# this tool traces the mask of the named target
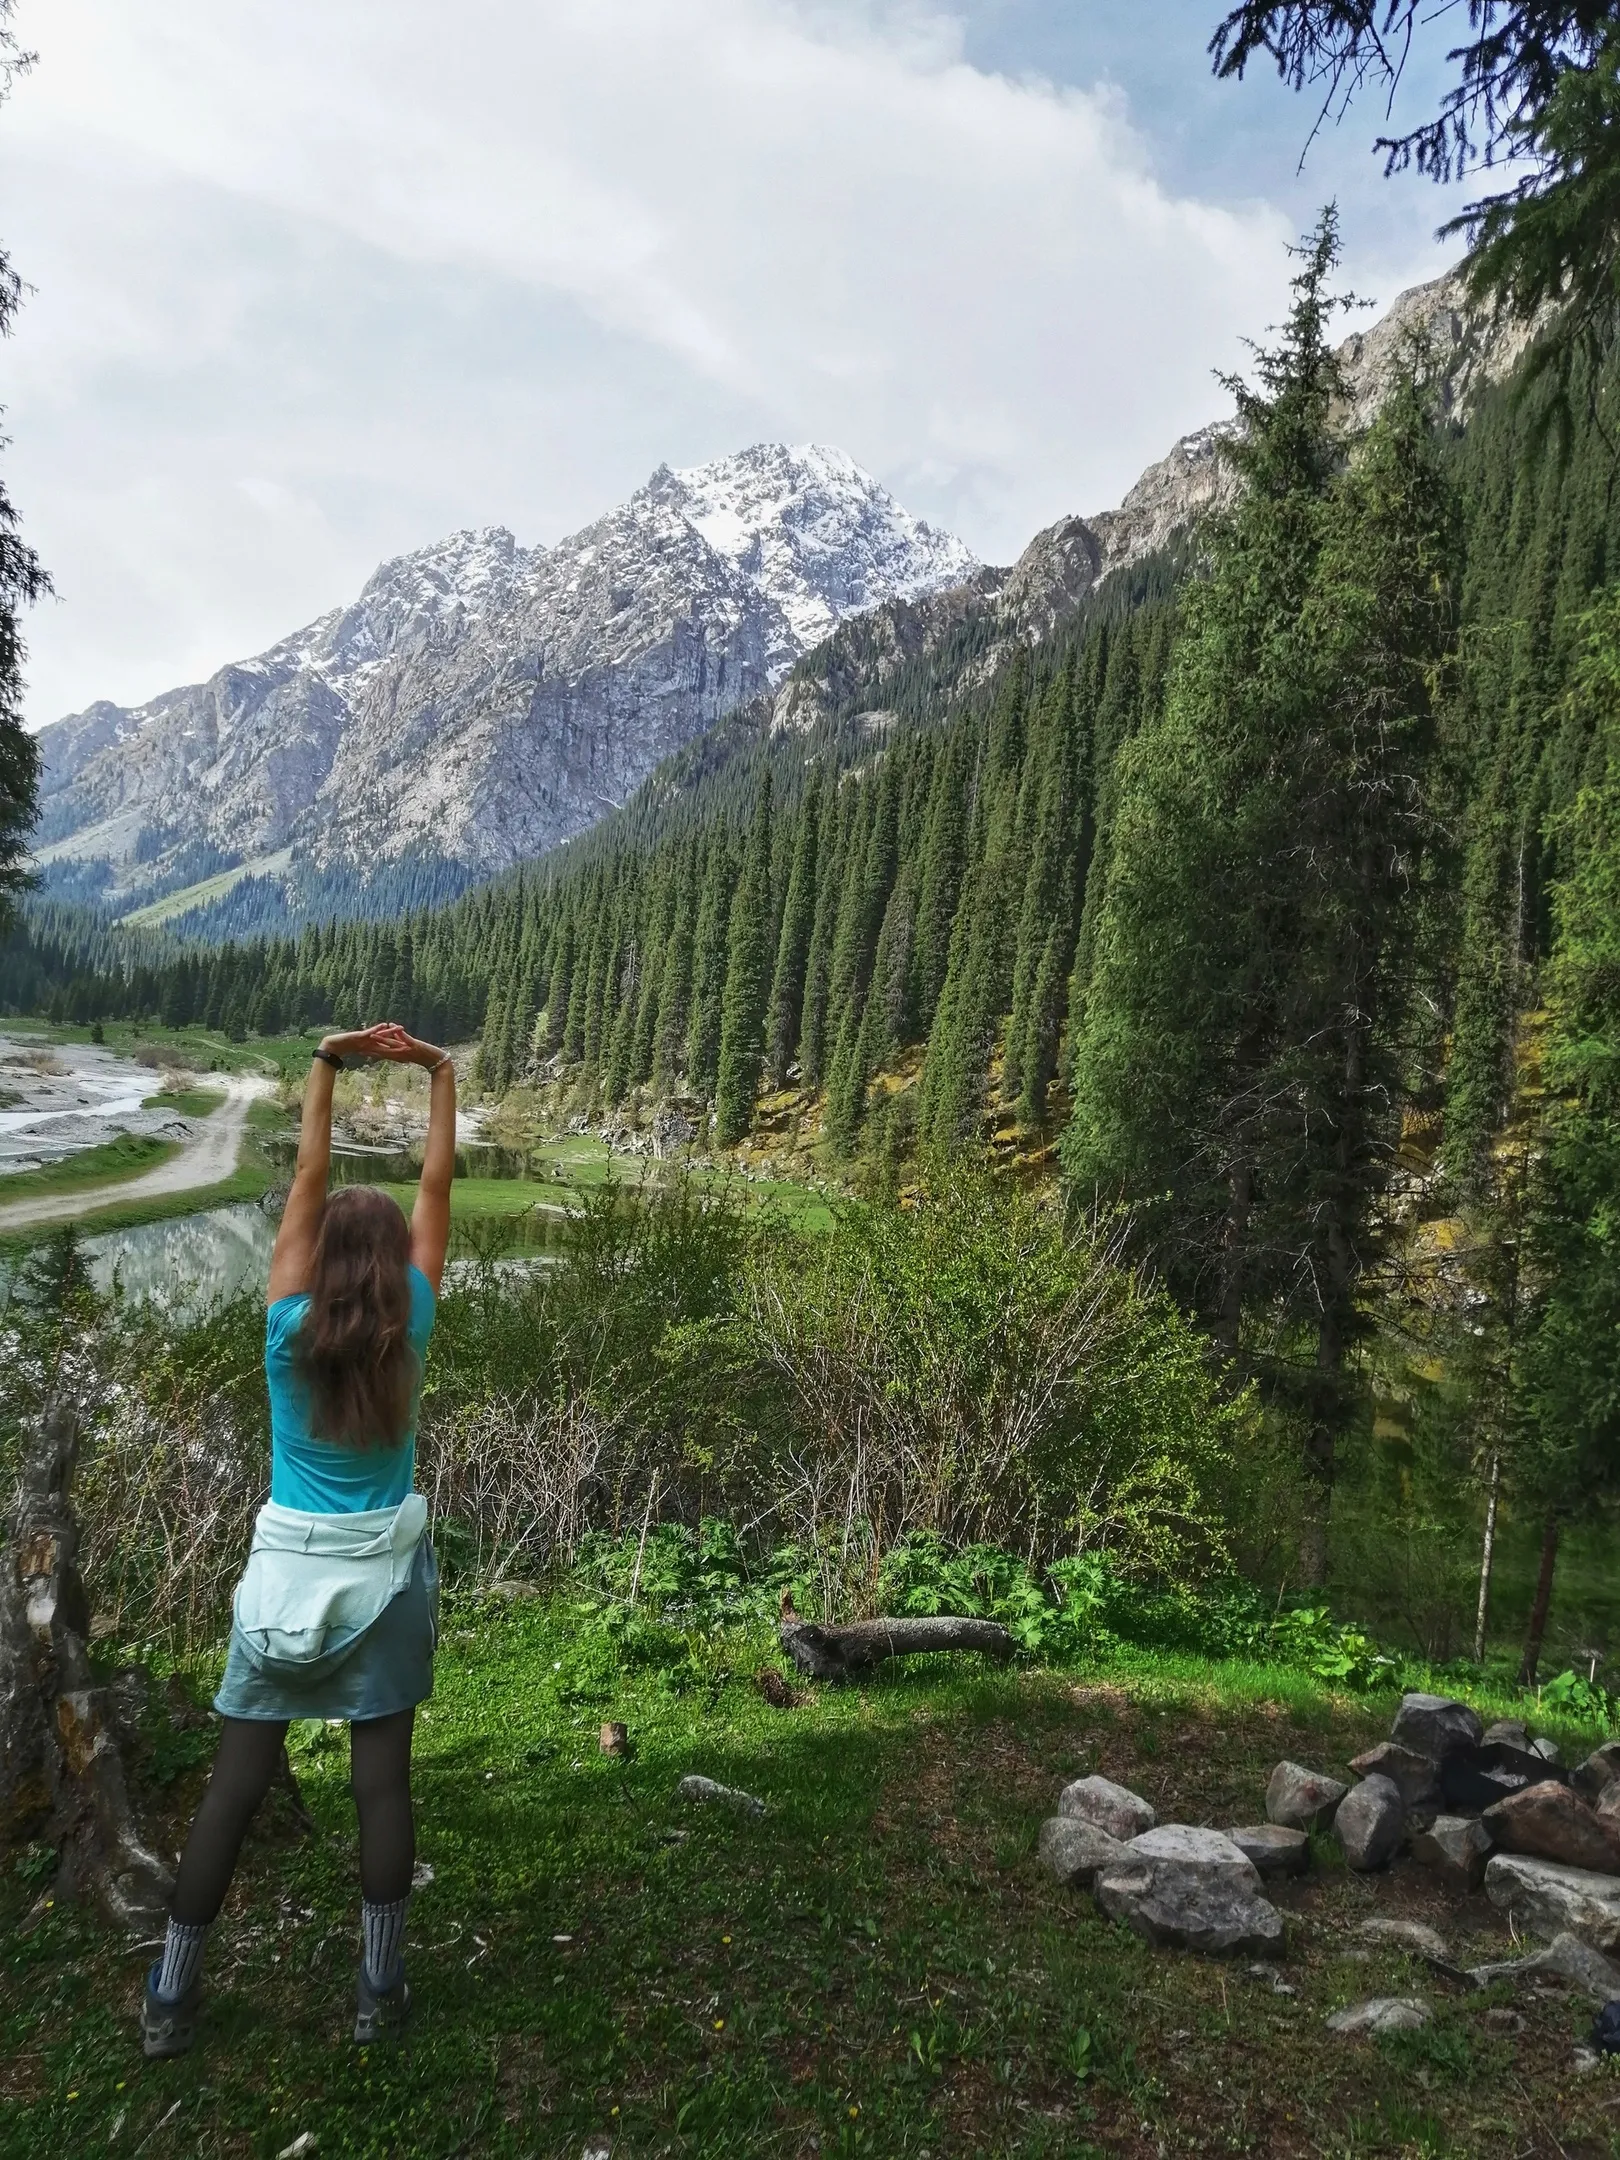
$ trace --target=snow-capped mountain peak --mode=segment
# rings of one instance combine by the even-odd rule
[[[626,502],[552,548],[524,549],[503,526],[465,530],[381,564],[355,599],[252,658],[132,711],[101,703],[42,732],[45,760],[41,860],[105,862],[114,881],[145,888],[206,850],[209,859],[356,864],[417,852],[483,872],[543,853],[620,803],[664,756],[774,682],[848,614],[960,582],[979,567],[962,543],[915,518],[844,452],[821,446],[761,444],[701,466],[659,470]]]
[[[968,578],[980,565],[964,544],[909,514],[877,481],[842,450],[814,444],[792,446],[766,443],[704,465],[655,473],[645,491],[678,510],[716,552],[729,560],[782,608],[800,651],[822,640],[842,617],[892,597],[909,598]]]

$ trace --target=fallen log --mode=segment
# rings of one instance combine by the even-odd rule
[[[897,1656],[965,1650],[979,1652],[1003,1663],[1012,1660],[1016,1646],[1006,1627],[980,1618],[948,1616],[885,1618],[833,1626],[808,1622],[797,1613],[790,1593],[783,1593],[779,1629],[780,1643],[799,1671],[819,1681],[841,1681]]]

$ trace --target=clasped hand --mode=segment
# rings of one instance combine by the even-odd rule
[[[440,1050],[413,1037],[397,1023],[386,1022],[372,1025],[366,1029],[328,1034],[322,1041],[321,1048],[341,1057],[370,1057],[398,1063],[409,1063],[426,1066],[438,1063],[444,1055]]]

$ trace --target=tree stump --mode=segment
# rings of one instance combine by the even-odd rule
[[[59,1871],[49,1896],[93,1895],[117,1924],[146,1932],[165,1915],[173,1885],[169,1870],[142,1838],[130,1800],[112,1706],[93,1675],[87,1648],[88,1606],[77,1562],[78,1532],[71,1499],[80,1439],[77,1411],[58,1398],[48,1402],[25,1447],[15,1516],[0,1561],[0,1841],[41,1835],[58,1849]]]
[[[1007,1629],[996,1622],[970,1617],[885,1618],[830,1627],[809,1622],[797,1614],[790,1592],[782,1594],[779,1639],[800,1672],[820,1681],[841,1681],[897,1656],[960,1650],[977,1651],[1005,1664],[1013,1658],[1016,1646]]]

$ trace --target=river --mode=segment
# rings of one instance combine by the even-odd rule
[[[0,1030],[0,1175],[36,1168],[106,1142],[120,1132],[157,1134],[175,1123],[173,1109],[144,1110],[143,1102],[165,1084],[157,1071],[95,1044],[51,1041],[20,1026]]]

